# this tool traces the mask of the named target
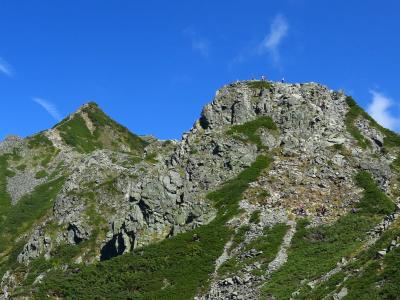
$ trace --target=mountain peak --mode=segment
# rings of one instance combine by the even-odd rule
[[[97,103],[93,101],[90,101],[84,104],[80,107],[78,108],[77,112],[81,111],[85,109],[91,109],[102,110]]]
[[[70,115],[62,121],[54,126],[53,130],[57,131],[65,143],[80,152],[87,153],[97,149],[101,149],[120,150],[137,154],[143,153],[143,149],[146,144],[141,138],[131,132],[125,127],[119,124],[106,114],[102,110],[96,102],[88,102],[80,107],[76,112]]]

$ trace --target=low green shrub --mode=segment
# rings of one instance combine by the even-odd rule
[[[92,134],[89,129],[88,129],[84,120],[80,115],[76,114],[72,118],[58,126],[58,130],[60,131],[60,134],[66,144],[74,148],[78,151],[84,153],[88,153],[93,151],[98,148],[100,148],[100,144],[94,138]]]
[[[21,234],[27,229],[31,228],[32,224],[36,222],[52,207],[53,201],[64,183],[65,179],[63,176],[59,178],[36,187],[33,192],[24,196],[14,205],[9,207],[5,214],[3,216],[3,220],[0,221],[0,253],[8,247],[12,246],[12,239]]]
[[[393,162],[391,166],[391,167],[399,172],[400,172],[400,153],[398,156]]]
[[[29,149],[42,148],[52,148],[53,146],[52,142],[42,133],[39,133],[37,134],[27,138],[28,143],[28,147]]]
[[[370,140],[369,140],[363,136],[359,129],[354,124],[357,119],[361,114],[362,116],[364,112],[361,107],[359,107],[352,97],[348,96],[346,99],[346,101],[350,109],[346,115],[345,123],[346,125],[347,130],[353,137],[358,143],[361,148],[366,149],[366,148],[371,146],[371,144]]]
[[[39,171],[35,174],[35,178],[38,179],[40,179],[48,176],[48,174],[45,170],[41,170]]]
[[[93,125],[93,131],[89,130],[81,114],[75,114],[56,125],[65,143],[73,147],[78,151],[82,153],[89,153],[97,149],[101,149],[105,148],[113,150],[120,150],[121,144],[129,147],[132,153],[141,154],[144,148],[148,143],[140,138],[140,137],[132,133],[125,127],[119,124],[106,115],[98,106],[96,103],[92,102],[82,108],[82,112],[89,118]]]
[[[15,168],[20,171],[25,171],[27,166],[25,165],[27,164],[22,164],[20,165],[19,165]]]
[[[221,265],[220,269],[217,271],[220,276],[231,274],[236,274],[241,269],[246,266],[257,262],[261,264],[261,270],[264,270],[264,274],[268,265],[276,256],[279,250],[282,243],[283,238],[287,231],[289,227],[285,224],[278,224],[270,228],[266,228],[264,235],[257,238],[249,243],[244,249],[244,251],[248,251],[254,249],[261,252],[261,254],[254,257],[240,260],[235,256],[231,258]]]
[[[390,130],[383,127],[379,124],[367,113],[360,107],[352,97],[348,96],[345,100],[350,108],[349,112],[347,113],[345,123],[348,131],[358,142],[360,146],[365,149],[371,145],[370,141],[364,137],[357,127],[354,124],[357,118],[361,116],[370,122],[370,125],[381,132],[385,136],[384,141],[384,148],[400,147],[400,135]]]
[[[253,212],[250,217],[249,222],[252,223],[258,224],[260,221],[260,213],[262,213],[258,210],[257,210]]]
[[[267,81],[260,80],[258,81],[253,81],[247,82],[247,86],[251,88],[258,89],[270,89],[272,87],[270,83]]]
[[[236,136],[240,139],[240,135],[244,135],[246,137],[245,141],[246,141],[256,144],[259,149],[263,149],[264,147],[258,134],[257,135],[257,130],[261,128],[267,129],[269,130],[276,131],[278,128],[274,121],[269,117],[260,117],[252,121],[239,125],[234,125],[228,130],[228,134]]]
[[[263,296],[268,297],[273,296],[277,299],[289,299],[294,291],[300,287],[303,280],[312,280],[333,269],[341,258],[349,255],[359,249],[369,230],[374,227],[383,216],[394,210],[394,204],[379,188],[373,180],[371,174],[364,172],[360,172],[356,178],[358,185],[364,189],[364,193],[363,197],[357,206],[358,209],[356,213],[350,213],[338,219],[334,224],[315,227],[306,227],[308,221],[304,220],[300,221],[297,226],[297,231],[292,241],[292,245],[288,252],[288,261],[282,268],[272,274],[270,279],[263,288]],[[309,299],[306,292],[305,299]]]
[[[192,299],[199,289],[208,285],[209,275],[214,271],[215,261],[221,254],[226,243],[231,237],[233,233],[225,224],[231,217],[238,213],[239,209],[238,203],[249,183],[255,180],[263,169],[267,168],[271,161],[268,157],[260,156],[250,167],[215,191],[208,194],[208,198],[213,202],[218,209],[217,217],[210,223],[190,231],[139,249],[135,249],[132,253],[116,257],[110,260],[87,266],[80,265],[78,273],[68,269],[64,272],[60,270],[52,270],[46,277],[43,283],[35,293],[35,297],[40,298],[49,294],[55,297],[86,299],[104,298],[123,299]]]
[[[99,138],[103,130],[104,133],[104,128],[107,127],[112,129],[119,134],[121,139],[119,143],[124,143],[128,145],[131,151],[135,153],[142,153],[144,147],[148,145],[148,142],[145,141],[138,136],[132,133],[125,127],[116,122],[108,116],[100,109],[96,103],[91,102],[87,107],[83,109],[95,126],[94,137]],[[117,142],[114,147],[118,148]]]
[[[157,154],[156,152],[151,152],[153,153],[148,153],[145,157],[145,161],[150,162],[148,163],[153,163],[153,164],[158,162],[157,158],[156,160]]]
[[[348,292],[347,299],[397,299],[400,292],[399,286],[400,278],[398,270],[400,266],[400,253],[399,248],[394,249],[382,258],[377,257],[377,252],[383,249],[387,249],[391,246],[391,241],[396,239],[400,234],[400,228],[395,226],[383,233],[381,237],[370,247],[357,254],[348,265],[344,267],[342,271],[334,275],[326,281],[319,284],[312,290],[303,288],[298,299],[309,299],[318,300],[333,292],[339,292],[343,287],[347,288]]]
[[[11,198],[7,190],[7,178],[9,173],[8,168],[8,159],[6,155],[2,155],[1,157],[0,155],[0,223],[1,225],[1,221],[5,216],[8,210],[11,205]]]
[[[232,241],[231,249],[233,249],[235,248],[245,240],[245,236],[248,231],[250,230],[250,226],[248,225],[243,225],[239,227],[237,231],[234,235]]]

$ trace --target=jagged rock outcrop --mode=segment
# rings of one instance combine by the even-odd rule
[[[24,247],[21,253],[19,254],[17,259],[19,263],[26,263],[33,259],[38,258],[43,252],[45,256],[49,257],[51,248],[51,238],[45,235],[44,230],[41,228],[35,230],[31,235],[28,242]]]
[[[11,136],[7,136],[4,140],[0,142],[0,155],[5,154],[3,153],[8,153],[12,152],[14,148],[18,148],[23,142],[23,140],[21,137],[12,135]]]

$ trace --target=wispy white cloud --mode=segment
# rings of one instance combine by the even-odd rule
[[[269,31],[264,38],[257,41],[253,41],[244,46],[233,59],[229,62],[228,67],[231,67],[237,64],[242,63],[256,56],[260,56],[266,54],[270,56],[275,67],[281,68],[280,63],[280,48],[281,44],[284,39],[288,34],[289,30],[289,24],[286,18],[283,15],[279,14],[273,18],[271,22]]]
[[[193,40],[192,42],[192,46],[193,50],[197,51],[204,57],[208,57],[209,55],[209,43],[205,40]]]
[[[372,97],[372,101],[369,105],[367,109],[368,113],[379,123],[383,126],[390,129],[395,130],[400,129],[400,117],[395,117],[393,114],[395,106],[395,102],[391,99],[387,97],[383,94],[374,90],[371,90],[370,93]]]
[[[0,57],[0,73],[1,73],[10,77],[12,77],[14,75],[14,71],[10,64],[7,63],[4,59]]]
[[[54,104],[48,101],[41,98],[33,98],[33,101],[40,105],[43,109],[44,109],[57,121],[61,121],[62,118],[61,115]]]
[[[289,29],[289,24],[287,20],[284,16],[279,14],[273,20],[270,26],[270,31],[264,39],[259,46],[258,50],[260,54],[266,53],[266,52],[270,54],[275,63],[279,63],[280,59],[280,46],[283,39],[287,36]]]
[[[206,59],[209,56],[210,52],[210,46],[209,41],[203,38],[199,37],[195,31],[191,28],[188,28],[183,31],[184,36],[185,36],[190,40],[192,49],[193,50],[197,52]]]

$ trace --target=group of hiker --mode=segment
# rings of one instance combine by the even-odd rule
[[[267,80],[266,76],[262,75],[261,76],[261,81],[267,81]],[[285,81],[284,77],[282,77],[281,82],[284,83]],[[254,77],[253,80],[255,80]]]
[[[261,76],[260,80],[263,81],[267,81],[267,80],[266,76],[262,75]],[[283,77],[282,76],[281,83],[285,83],[285,78]],[[251,80],[255,81],[257,79],[254,77],[253,76]],[[239,82],[239,80],[236,80],[236,82]]]

